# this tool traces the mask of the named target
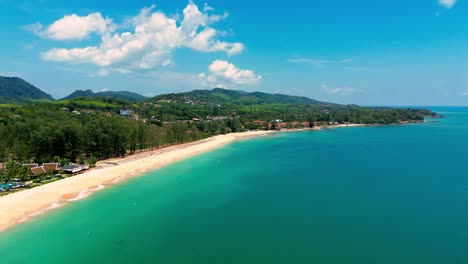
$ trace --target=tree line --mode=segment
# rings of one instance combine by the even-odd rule
[[[368,108],[349,106],[320,106],[300,103],[292,104],[276,104],[234,105],[229,103],[222,105],[188,105],[184,103],[134,103],[110,98],[94,99],[79,98],[60,102],[30,102],[22,105],[0,106],[0,162],[8,165],[10,174],[16,171],[25,174],[24,169],[17,168],[19,164],[33,162],[37,163],[56,162],[67,164],[71,162],[88,163],[92,164],[99,160],[132,154],[138,151],[149,150],[199,140],[215,135],[242,131],[246,129],[268,129],[267,123],[271,120],[281,119],[285,122],[305,122],[322,124],[337,123],[386,124],[404,121],[421,121],[426,116],[436,116],[431,111],[420,109]],[[136,115],[132,117],[119,116],[119,110],[123,108],[133,110]],[[221,120],[214,121],[207,118],[211,116],[222,116]],[[264,122],[252,122],[260,119]],[[196,117],[197,122],[190,121]]]
[[[96,113],[78,115],[70,112],[43,112],[39,111],[32,113],[23,112],[15,114],[14,110],[12,115],[0,117],[0,162],[11,161],[44,163],[45,162],[58,162],[62,163],[104,159],[123,156],[143,150],[149,150],[194,141],[215,135],[239,131],[243,128],[237,120],[229,120],[205,122],[174,122],[154,124],[114,115],[108,115]]]

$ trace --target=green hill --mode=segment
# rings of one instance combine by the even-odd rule
[[[319,101],[305,97],[295,96],[280,94],[271,94],[260,92],[248,92],[236,90],[231,90],[219,88],[216,88],[211,90],[196,90],[189,92],[173,94],[169,94],[159,95],[153,98],[155,100],[169,100],[177,102],[192,102],[196,104],[223,104],[228,103],[238,105],[274,104],[292,104],[296,103],[327,106],[337,106],[336,104]]]
[[[16,77],[0,77],[0,102],[25,101],[34,99],[35,100],[55,100],[51,96],[33,85],[27,82],[20,78]]]
[[[147,99],[146,97],[141,95],[137,93],[126,91],[111,91],[99,92],[95,93],[92,91],[88,89],[89,90],[77,90],[71,94],[61,100],[65,100],[72,99],[82,97],[94,98],[103,97],[109,97],[124,100],[135,102],[143,101],[143,100]]]

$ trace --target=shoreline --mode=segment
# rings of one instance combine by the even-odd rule
[[[199,141],[191,142],[150,151],[141,152],[125,157],[107,159],[97,162],[96,167],[82,174],[50,183],[30,189],[24,190],[0,197],[0,232],[57,208],[61,207],[67,203],[84,199],[93,193],[102,190],[108,185],[116,184],[126,179],[142,175],[146,172],[156,170],[175,162],[217,149],[238,140],[261,136],[278,132],[286,132],[323,130],[336,128],[368,126],[364,124],[340,124],[338,125],[320,126],[311,128],[240,132],[214,136]]]
[[[95,192],[103,189],[108,185],[116,184],[128,178],[142,175],[146,172],[159,169],[170,164],[216,149],[238,140],[266,135],[277,132],[278,131],[247,131],[249,132],[233,133],[223,135],[219,135],[198,141],[164,148],[152,151],[147,151],[139,153],[126,157],[109,159],[98,162],[96,167],[82,174],[50,183],[30,189],[24,190],[0,197],[0,232],[12,227],[17,224],[25,222],[50,210],[58,208],[69,202],[77,201],[85,198]]]

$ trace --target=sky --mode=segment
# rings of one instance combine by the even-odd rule
[[[62,98],[77,89],[90,89],[96,92],[127,90],[150,96],[159,94],[220,87],[230,89],[299,95],[330,102],[365,105],[453,105],[468,106],[468,0],[400,0],[386,1],[364,0],[359,1],[341,0],[237,1],[206,0],[100,1],[40,0],[36,1],[0,0],[0,75],[21,77],[56,98]]]

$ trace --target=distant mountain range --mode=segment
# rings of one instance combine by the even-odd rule
[[[144,96],[137,93],[126,91],[112,91],[98,92],[96,93],[88,89],[89,90],[77,90],[71,94],[66,97],[62,98],[62,100],[72,99],[82,97],[93,98],[104,97],[108,97],[120,99],[135,102],[143,101],[144,100],[148,98]]]
[[[249,92],[219,88],[209,90],[195,90],[190,92],[166,94],[156,96],[151,100],[158,101],[162,100],[193,104],[206,104],[213,105],[220,104],[247,105],[270,104],[296,104],[294,103],[304,104],[326,106],[339,106],[341,105],[319,101],[305,97],[295,96],[280,94],[272,94],[260,92]],[[13,102],[35,100],[55,100],[50,95],[42,91],[38,88],[18,77],[0,77],[0,103],[5,102]],[[78,98],[100,98],[109,97],[134,102],[140,102],[149,98],[134,92],[124,91],[115,91],[95,92],[89,90],[78,90],[60,100],[68,100]]]
[[[22,101],[35,99],[36,100],[55,100],[51,96],[33,85],[27,82],[20,78],[16,77],[0,77],[0,101]]]
[[[38,88],[24,80],[18,77],[4,77],[0,76],[0,103],[8,103],[23,102],[33,100],[55,100],[52,96],[44,92]],[[103,97],[110,97],[135,102],[140,102],[148,98],[137,93],[125,91],[113,91],[99,92],[95,93],[89,89],[84,91],[81,90],[77,90],[63,99],[72,99],[80,97],[94,98]]]
[[[219,88],[217,88],[210,90],[196,90],[189,92],[158,95],[152,99],[157,100],[169,100],[181,102],[207,103],[218,104],[230,103],[238,105],[272,104],[283,104],[296,103],[316,105],[339,106],[336,104],[319,101],[305,97],[295,96],[280,94],[272,94],[260,92],[248,92],[237,90],[231,90]]]

